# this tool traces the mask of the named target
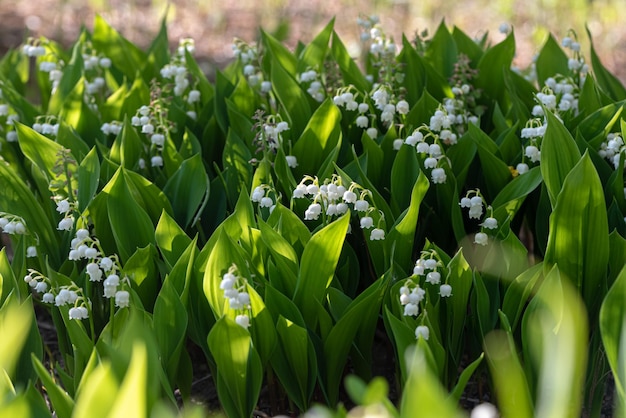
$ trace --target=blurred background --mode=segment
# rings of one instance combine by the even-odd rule
[[[162,18],[166,14],[170,41],[173,48],[181,37],[192,37],[196,43],[196,55],[207,73],[212,74],[216,68],[222,68],[232,60],[231,42],[235,36],[249,42],[256,40],[259,26],[293,46],[300,40],[306,43],[325,26],[332,17],[336,17],[335,29],[355,57],[359,50],[359,28],[355,22],[359,15],[378,15],[385,31],[399,42],[402,32],[410,39],[417,33],[427,30],[432,34],[443,19],[449,27],[457,26],[471,37],[479,37],[488,32],[492,42],[499,42],[505,36],[497,30],[505,22],[515,29],[518,51],[515,64],[522,68],[527,67],[551,31],[559,40],[571,29],[575,30],[587,57],[589,44],[585,27],[591,31],[595,46],[605,66],[622,80],[626,82],[626,0],[375,0],[371,1],[353,0],[191,0],[31,0],[26,1],[0,0],[0,53],[20,45],[25,37],[42,35],[68,45],[75,41],[83,25],[90,28],[95,14],[99,14],[126,37],[144,49],[157,33]]]

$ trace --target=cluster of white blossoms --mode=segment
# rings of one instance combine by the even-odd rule
[[[87,103],[91,105],[92,110],[96,110],[95,100],[89,100],[90,96],[93,96],[105,93],[106,86],[105,71],[111,67],[112,63],[110,58],[98,53],[88,45],[86,45],[82,55],[84,64],[85,89],[84,92],[88,98]]]
[[[26,249],[26,256],[30,258],[37,256],[37,237],[30,233],[24,220],[24,219],[16,215],[4,212],[0,212],[0,227],[2,232],[10,235],[27,236],[33,241]]]
[[[489,238],[488,234],[484,231],[490,231],[497,230],[498,226],[498,222],[496,218],[493,217],[493,208],[490,206],[485,207],[489,215],[483,218],[483,212],[485,204],[484,198],[478,189],[468,191],[466,195],[461,200],[459,204],[462,208],[468,208],[468,215],[470,219],[482,219],[482,221],[479,225],[481,228],[480,232],[476,233],[475,236],[474,243],[484,246],[488,244]]]
[[[255,121],[253,128],[256,132],[253,142],[256,147],[256,153],[270,154],[275,155],[278,149],[283,149],[286,155],[286,161],[289,167],[293,168],[297,167],[298,163],[296,156],[290,154],[291,150],[291,142],[285,139],[286,133],[290,128],[288,123],[282,120],[280,114],[265,116],[263,111],[258,109],[252,117]]]
[[[421,155],[423,159],[424,168],[431,170],[431,182],[435,184],[441,184],[446,182],[447,178],[446,172],[443,166],[444,161],[450,166],[450,162],[446,157],[440,144],[441,137],[432,131],[425,125],[416,129],[403,140],[401,139],[397,140],[399,145],[405,144],[409,146],[415,147],[417,153]],[[425,136],[423,132],[427,132]]]
[[[49,54],[45,45],[48,41],[44,38],[37,40],[29,38],[22,48],[22,53],[28,57],[35,58],[40,62],[38,67],[39,71],[49,74],[49,79],[51,83],[52,91],[53,93],[55,91],[59,84],[63,74],[62,69],[65,64],[62,60],[49,61],[42,58]],[[54,58],[51,54],[50,59]]]
[[[610,161],[613,165],[616,170],[619,166],[621,156],[626,150],[626,146],[623,138],[621,134],[612,132],[608,134],[605,141],[603,141],[598,152],[601,157],[606,159]]]
[[[421,252],[420,258],[416,261],[412,276],[406,279],[405,283],[400,287],[399,294],[399,300],[404,309],[403,315],[418,317],[420,314],[420,304],[423,312],[423,302],[427,295],[426,284],[438,287],[438,293],[441,298],[452,297],[452,287],[447,283],[442,283],[441,274],[444,267],[440,258],[435,250],[426,250]],[[416,328],[415,332],[416,338],[423,338],[428,341],[429,333],[428,326],[422,325]]]
[[[15,128],[14,122],[19,121],[19,115],[15,111],[10,104],[4,102],[4,99],[2,87],[4,87],[3,83],[0,80],[0,135],[4,136],[7,142],[16,142],[18,139],[17,131],[16,133]]]
[[[51,285],[50,280],[39,272],[33,269],[29,269],[27,275],[25,275],[24,280],[34,291],[41,295],[42,302],[48,304],[53,304],[58,307],[69,305],[71,306],[68,312],[69,319],[80,320],[89,318],[89,312],[91,308],[91,302],[84,294],[82,289],[73,282],[69,285],[59,286],[55,288]]]
[[[161,154],[170,128],[166,123],[162,123],[165,119],[161,113],[166,111],[160,105],[150,106],[142,105],[138,110],[136,114],[131,118],[131,125],[140,128],[141,133],[146,135],[149,139],[151,144],[150,148],[151,162],[151,167],[163,167],[163,158]],[[142,159],[140,162],[140,168],[144,168],[141,163]]]
[[[306,175],[293,192],[292,199],[307,199],[311,202],[304,214],[304,220],[317,220],[322,216],[324,222],[347,213],[350,208],[356,211],[360,217],[359,224],[361,229],[370,231],[370,240],[381,240],[385,239],[384,218],[382,213],[367,201],[372,199],[371,192],[353,181],[347,189],[343,184],[340,177],[336,175],[320,184],[318,178]]]
[[[272,87],[271,83],[264,74],[260,65],[260,57],[256,45],[247,43],[239,39],[235,39],[232,48],[234,56],[240,61],[243,67],[243,73],[247,80],[250,87],[259,90],[262,94],[266,94],[270,92]]]
[[[193,104],[200,101],[200,91],[189,87],[193,87],[190,78],[188,69],[186,63],[186,56],[187,52],[192,55],[195,51],[195,44],[192,38],[184,38],[179,40],[179,45],[177,50],[170,62],[163,67],[160,71],[161,76],[167,80],[172,80],[174,83],[173,91],[175,96],[181,97],[185,97],[187,104]]]
[[[121,132],[123,125],[124,124],[120,121],[110,121],[112,122],[107,122],[102,125],[101,127],[101,131],[106,135],[112,135],[117,136]]]
[[[300,84],[307,86],[307,92],[312,98],[318,102],[322,102],[326,97],[325,89],[322,83],[321,77],[319,73],[313,69],[309,69],[297,75],[297,79]]]
[[[230,309],[236,310],[236,315],[235,320],[237,324],[244,328],[249,328],[250,324],[251,305],[250,304],[250,296],[247,290],[248,280],[240,274],[237,267],[234,263],[223,276],[220,284],[220,288],[224,293],[224,297],[228,302]]]
[[[63,215],[63,219],[58,223],[57,229],[61,231],[70,231],[74,226],[74,218],[73,213],[76,207],[76,202],[67,198],[61,198],[57,197],[55,200],[56,206],[56,211]]]
[[[357,23],[361,28],[360,40],[364,43],[369,43],[369,53],[378,58],[381,58],[388,55],[394,57],[397,49],[393,39],[387,36],[382,29],[380,23],[379,17],[374,15],[367,17],[357,17]]]
[[[270,213],[274,210],[275,206],[275,202],[271,195],[272,193],[275,194],[275,192],[272,187],[266,184],[262,184],[254,188],[251,195],[251,201],[259,204],[259,208],[268,208]]]
[[[576,38],[576,34],[572,31],[571,36],[567,36],[562,39],[561,44],[563,47],[568,49],[572,52],[572,56],[568,60],[568,68],[573,72],[578,72],[581,76],[581,84],[584,80],[584,76],[589,72],[589,68],[580,52],[581,48],[579,43]]]
[[[43,135],[47,135],[53,137],[57,137],[60,125],[54,116],[38,116],[32,126],[32,129],[39,133]]]
[[[113,255],[109,256],[105,255],[97,238],[92,237],[87,229],[81,228],[76,231],[75,238],[72,239],[68,256],[69,260],[74,261],[87,260],[86,273],[90,282],[102,282],[103,288],[103,297],[109,299],[114,298],[116,307],[121,308],[129,306],[130,293],[125,288],[130,287],[130,279],[126,276],[120,278],[121,268],[117,255]]]

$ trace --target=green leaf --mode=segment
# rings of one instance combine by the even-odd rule
[[[526,173],[516,177],[503,188],[499,192],[492,202],[492,206],[494,209],[494,216],[498,219],[504,219],[509,216],[512,219],[520,208],[527,195],[534,191],[540,185],[542,181],[541,171],[539,167],[534,167]]]
[[[142,417],[148,415],[148,401],[146,395],[148,391],[148,372],[148,357],[145,343],[134,342],[132,352],[132,357],[125,376],[122,382],[118,393],[108,416],[112,418],[121,418],[129,416]]]
[[[591,34],[589,28],[586,28],[590,43],[590,52],[592,68],[597,81],[598,86],[610,97],[614,100],[618,101],[626,99],[626,89],[619,80],[604,67],[599,58],[594,47]]]
[[[136,201],[131,192],[128,182],[128,176],[123,168],[120,168],[103,190],[107,197],[108,217],[115,242],[119,251],[119,256],[124,264],[137,248],[142,248],[149,244],[155,244],[154,235],[154,227],[152,221],[146,212]]]
[[[348,213],[332,222],[313,235],[306,245],[302,255],[299,276],[294,296],[294,300],[301,309],[305,320],[311,329],[315,329],[318,320],[314,302],[321,302],[329,285],[333,279],[336,266],[340,256],[350,219],[350,214]]]
[[[119,392],[119,382],[112,368],[110,361],[105,361],[98,366],[81,384],[81,389],[76,399],[76,404],[74,410],[74,416],[89,416],[95,418],[103,418],[108,417],[113,405],[116,396]]]
[[[339,67],[345,84],[348,85],[352,84],[360,91],[367,91],[370,89],[370,85],[363,75],[358,66],[349,54],[346,48],[335,31],[333,31],[331,45],[331,51],[334,58]]]
[[[295,177],[301,177],[306,174],[311,175],[318,172],[323,162],[336,146],[341,135],[340,125],[341,113],[331,100],[327,99],[319,107],[311,117],[306,126],[303,133],[295,143],[292,149],[292,154],[296,156],[298,161],[298,166],[294,170]]]
[[[172,177],[170,177],[163,190],[172,203],[175,217],[186,228],[190,226],[195,219],[195,215],[209,192],[209,180],[204,168],[200,154],[196,155],[184,161]]]
[[[42,254],[48,255],[50,264],[56,266],[60,262],[61,258],[59,247],[59,243],[60,239],[52,228],[51,224],[46,215],[41,204],[36,200],[30,187],[26,185],[9,165],[0,160],[0,183],[4,186],[0,188],[0,208],[11,211],[11,213],[19,214],[24,220],[29,230],[36,231],[39,241],[38,251]]]
[[[480,356],[466,367],[460,375],[457,383],[450,394],[449,399],[450,399],[458,403],[461,398],[470,379],[484,358],[484,351]]]
[[[542,48],[536,61],[537,81],[539,86],[544,86],[545,80],[558,74],[564,75],[568,75],[570,72],[568,65],[568,58],[551,33]]]
[[[395,245],[394,261],[405,270],[409,269],[413,263],[413,251],[417,225],[421,203],[430,187],[430,183],[422,171],[418,177],[413,186],[410,196],[410,204],[407,209],[398,219],[389,232],[387,239],[390,245]]]
[[[606,288],[606,272],[609,254],[609,242],[607,214],[600,180],[588,154],[587,152],[564,180],[562,190],[558,197],[555,208],[550,218],[550,230],[544,264],[548,269],[557,264],[562,275],[568,279],[581,292],[589,310],[594,313],[599,306],[601,294]]]
[[[188,319],[186,308],[176,290],[170,280],[166,279],[163,284],[154,305],[154,310],[153,319],[155,335],[161,357],[162,364],[172,386],[176,377],[180,359],[181,352],[184,348]]]
[[[51,140],[27,126],[17,122],[15,125],[18,135],[20,148],[26,157],[31,161],[45,174],[48,181],[57,177],[54,167],[56,166],[61,153],[64,148],[59,144]],[[59,181],[65,181],[67,180],[64,174],[59,176]]]
[[[511,320],[511,328],[516,329],[518,323],[524,309],[535,289],[536,284],[543,276],[543,264],[539,263],[521,274],[511,283],[505,293],[501,308],[504,315]]]
[[[278,343],[275,351],[271,359],[272,367],[289,397],[298,407],[302,411],[307,410],[315,385],[317,374],[317,361],[314,346],[310,339],[306,328],[302,327],[280,315],[276,325],[276,330],[278,337]]]
[[[39,359],[36,356],[32,355],[32,362],[37,374],[41,380],[55,412],[59,418],[69,418],[72,416],[72,412],[74,408],[74,400],[58,385],[55,382]]]
[[[186,235],[184,231],[166,211],[163,211],[156,228],[155,237],[157,245],[166,262],[170,267],[174,265],[191,242],[191,239]]]
[[[546,110],[547,126],[541,146],[541,171],[550,199],[553,208],[555,207],[557,199],[566,177],[570,171],[580,160],[580,153],[572,136],[559,119],[550,112]]]
[[[407,94],[407,101],[410,103],[417,103],[420,98],[424,95],[424,89],[426,81],[425,70],[422,63],[422,59],[417,53],[407,38],[403,34],[402,45],[402,50],[398,56],[398,60],[406,65],[404,84]],[[426,121],[427,114],[423,113],[418,115],[421,121]],[[414,124],[414,126],[419,126],[419,124],[414,122],[414,118],[410,119],[407,115],[407,120],[411,120]],[[413,108],[410,113],[413,113]]]
[[[85,157],[80,164],[78,168],[78,190],[77,194],[78,202],[78,209],[81,213],[85,210],[97,192],[100,174],[100,165],[95,146]]]
[[[358,296],[348,307],[343,315],[337,322],[324,341],[324,357],[326,361],[326,372],[323,380],[326,394],[332,405],[337,402],[339,386],[350,348],[358,332],[369,332],[372,336],[379,313],[383,295],[387,288],[388,278],[380,278]],[[365,350],[369,347],[357,347],[361,350]]]
[[[478,64],[478,76],[476,79],[476,87],[483,89],[487,97],[497,100],[501,107],[507,109],[505,101],[506,93],[504,73],[510,70],[515,53],[515,40],[513,30],[504,41],[488,49],[484,54]]]
[[[143,66],[147,59],[146,55],[136,46],[122,36],[105,21],[100,15],[96,15],[94,19],[92,40],[94,48],[110,58],[116,68],[122,71],[129,80],[134,80],[137,73]]]
[[[277,100],[285,113],[286,121],[288,121],[292,137],[297,137],[301,135],[311,116],[311,111],[308,100],[307,94],[300,86],[294,78],[294,76],[285,70],[279,63],[274,61],[271,66],[270,80]]]
[[[433,66],[437,72],[444,76],[447,80],[451,77],[454,71],[454,66],[458,59],[457,47],[454,39],[447,28],[444,21],[442,19],[425,52],[425,57]]]
[[[425,351],[427,347],[424,340],[420,340],[417,347],[406,354],[407,360],[410,364],[409,368],[410,372],[403,393],[400,406],[401,418],[415,417],[416,411],[420,411],[420,417],[427,418],[435,418],[442,417],[459,418],[465,416],[457,408],[456,403],[451,399],[447,395],[437,376],[433,373],[428,364],[427,355]]]
[[[217,387],[220,401],[228,416],[235,417],[246,417],[251,416],[258,399],[263,379],[263,371],[260,358],[254,347],[249,333],[228,317],[221,317],[211,329],[207,339],[209,348],[214,358],[217,369]]]
[[[535,416],[561,416],[569,418],[579,417],[581,413],[582,399],[581,394],[585,383],[588,336],[588,326],[586,309],[576,290],[570,283],[568,279],[560,274],[559,266],[554,266],[547,274],[538,292],[527,308],[522,322],[522,343],[528,368],[534,366],[537,378],[536,387]]]
[[[261,39],[263,44],[267,49],[268,59],[271,59],[280,65],[286,72],[294,77],[296,73],[297,59],[284,45],[271,35],[261,29]]]
[[[533,407],[531,395],[525,375],[510,330],[496,330],[487,335],[484,341],[485,351],[491,376],[494,380],[494,387],[499,400],[498,404],[502,415],[524,418],[533,418]]]
[[[606,351],[606,355],[615,380],[618,403],[622,405],[626,402],[626,362],[624,361],[626,342],[626,310],[624,304],[624,300],[626,300],[626,268],[622,268],[614,283],[609,290],[604,299],[600,311],[600,330],[603,344]]]
[[[160,287],[160,278],[156,262],[158,258],[158,253],[154,245],[150,244],[145,247],[138,247],[134,253],[127,259],[124,265],[123,272],[128,275],[135,290],[140,298],[142,303],[146,310],[151,312]]]
[[[310,68],[314,69],[319,72],[324,69],[324,63],[329,47],[330,38],[333,32],[335,20],[333,17],[326,26],[305,48],[300,55],[297,65],[297,73],[300,74]]]

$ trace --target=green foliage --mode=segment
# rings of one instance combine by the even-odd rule
[[[591,44],[588,63],[573,31],[560,41],[548,35],[532,70],[514,70],[515,34],[492,46],[486,36],[478,42],[442,21],[430,39],[424,34],[395,44],[376,19],[362,17],[363,63],[353,60],[331,21],[310,41],[291,51],[275,36],[261,30],[258,45],[235,40],[235,62],[209,80],[193,56],[193,40],[184,40],[170,53],[165,20],[147,52],[140,49],[98,16],[67,51],[48,39],[29,39],[20,51],[9,51],[0,61],[0,226],[4,234],[0,260],[0,414],[6,416],[60,416],[203,416],[205,411],[190,408],[200,362],[206,362],[224,415],[247,418],[266,406],[270,415],[321,411],[330,416],[464,416],[458,405],[470,383],[485,388],[503,416],[599,416],[606,376],[614,377],[616,413],[626,410],[625,332],[626,234],[624,85],[604,68]],[[53,318],[59,351],[46,356],[38,323]],[[376,376],[374,365],[381,346],[387,353],[386,376]],[[345,411],[345,392],[356,406]],[[31,85],[40,100],[31,104]],[[200,357],[188,350],[198,345]]]

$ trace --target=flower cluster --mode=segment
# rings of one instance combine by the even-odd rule
[[[478,189],[468,191],[465,197],[462,198],[459,204],[462,208],[468,208],[468,215],[470,219],[482,219],[483,221],[479,224],[481,228],[480,232],[476,233],[475,236],[474,243],[484,246],[488,244],[489,237],[485,231],[490,231],[497,230],[498,226],[498,221],[493,215],[493,209],[490,205],[486,207],[488,214],[483,220],[483,208],[485,204],[484,198]]]
[[[29,38],[23,46],[22,49],[22,53],[28,57],[36,58],[39,64],[38,68],[40,72],[47,73],[49,74],[48,78],[51,83],[51,91],[54,93],[59,84],[63,74],[62,70],[65,65],[65,63],[54,54],[48,50],[47,45],[49,41],[44,38],[37,39]]]
[[[239,59],[243,67],[243,73],[251,87],[258,90],[263,94],[266,94],[270,92],[272,87],[271,83],[264,74],[260,65],[260,55],[256,45],[247,43],[239,39],[235,39],[232,48],[234,56]]]
[[[251,195],[251,201],[259,204],[259,208],[268,208],[271,213],[275,207],[275,201],[270,195],[272,192],[275,196],[275,192],[272,187],[266,184],[261,184],[254,189]]]
[[[164,163],[163,158],[161,154],[167,138],[172,127],[171,122],[166,119],[167,111],[158,100],[150,106],[144,105],[140,107],[135,115],[131,119],[131,124],[140,129],[141,133],[145,135],[150,141],[150,154],[151,158],[150,162],[152,167],[162,167]]]
[[[43,115],[42,116],[38,116],[33,124],[32,129],[41,134],[50,136],[55,137],[58,135],[59,128],[59,124],[55,116]]]
[[[623,138],[621,134],[612,132],[608,134],[605,141],[603,141],[598,152],[600,156],[610,161],[613,165],[616,170],[619,166],[621,156],[626,150],[626,146]]]
[[[308,69],[297,76],[299,83],[307,86],[307,92],[312,98],[318,102],[322,102],[326,98],[325,89],[323,85],[320,74],[316,71],[312,69]]]
[[[371,16],[367,17],[359,17],[356,22],[361,28],[361,41],[363,49],[367,51],[369,55],[369,61],[376,74],[368,74],[367,78],[371,83],[386,84],[394,89],[403,82],[405,75],[401,64],[396,61],[396,55],[397,47],[392,37],[386,35],[377,16]]]
[[[75,237],[71,242],[71,248],[69,252],[68,259],[72,261],[78,261],[84,258],[88,263],[86,266],[86,272],[90,282],[102,282],[103,286],[103,296],[109,299],[114,298],[116,307],[122,308],[129,306],[129,293],[125,288],[130,286],[130,279],[126,276],[120,278],[121,269],[117,255],[106,256],[103,251],[98,240],[91,236],[87,229],[81,228],[76,231]]]
[[[39,272],[33,269],[29,269],[27,274],[25,275],[24,280],[34,291],[41,295],[42,302],[48,304],[53,304],[58,307],[69,305],[71,307],[68,312],[69,319],[80,320],[89,318],[89,313],[91,309],[91,302],[84,294],[83,289],[78,286],[73,282],[68,285],[53,287],[50,282],[50,280]]]
[[[175,96],[183,97],[189,88],[193,87],[191,83],[186,62],[186,55],[188,51],[191,55],[195,50],[195,44],[192,38],[184,38],[179,41],[179,45],[176,53],[171,59],[170,63],[166,64],[160,71],[161,76],[167,80],[173,80],[174,84],[173,91]],[[186,102],[191,105],[200,101],[200,91],[193,88],[188,91],[186,98]]]
[[[15,111],[10,104],[4,102],[3,97],[3,93],[2,89],[4,86],[0,80],[0,135],[4,136],[7,142],[15,142],[19,139],[16,130],[15,132],[14,123],[15,121],[19,121],[19,115]]]
[[[56,199],[56,211],[63,215],[63,219],[58,223],[57,229],[61,231],[69,231],[73,228],[74,224],[74,218],[73,213],[76,208],[76,202],[72,200],[72,201],[66,198]]]
[[[250,315],[251,311],[250,296],[247,290],[248,280],[240,274],[237,267],[234,263],[223,276],[220,285],[220,289],[222,289],[224,293],[224,297],[228,302],[229,307],[237,312],[235,320],[237,324],[247,329],[250,325]]]
[[[256,154],[261,153],[265,155],[274,155],[280,147],[285,151],[287,163],[289,167],[294,168],[298,166],[297,157],[290,155],[291,149],[291,142],[285,140],[284,136],[286,136],[285,132],[290,130],[289,124],[281,118],[280,114],[265,116],[264,112],[258,109],[253,116],[255,122],[253,128],[256,132],[253,142],[256,146]]]
[[[446,157],[440,144],[441,136],[433,132],[426,125],[422,125],[405,138],[404,144],[415,147],[416,151],[423,159],[424,169],[431,169],[431,181],[435,184],[441,184],[446,182],[447,178],[446,172],[444,166],[444,161],[450,166],[450,162]]]
[[[347,189],[343,184],[340,176],[334,175],[331,179],[326,179],[321,185],[317,177],[305,176],[293,192],[292,199],[308,199],[312,202],[305,211],[304,220],[318,220],[321,215],[325,223],[328,218],[344,215],[351,208],[358,213],[360,219],[359,224],[361,229],[370,231],[370,240],[381,240],[385,239],[384,220],[384,214],[369,203],[372,193],[353,181]]]
[[[562,39],[561,43],[564,48],[569,49],[572,55],[568,60],[568,67],[578,81],[577,85],[580,86],[584,83],[584,80],[589,70],[584,58],[580,51],[581,49],[580,44],[577,40],[577,36],[574,31],[570,30],[568,35]]]
[[[16,215],[4,212],[0,212],[0,227],[2,232],[10,235],[29,236],[33,242],[26,248],[26,256],[30,258],[37,256],[37,248],[38,238],[35,236],[31,236],[31,234],[27,227],[26,223],[23,218]]]

